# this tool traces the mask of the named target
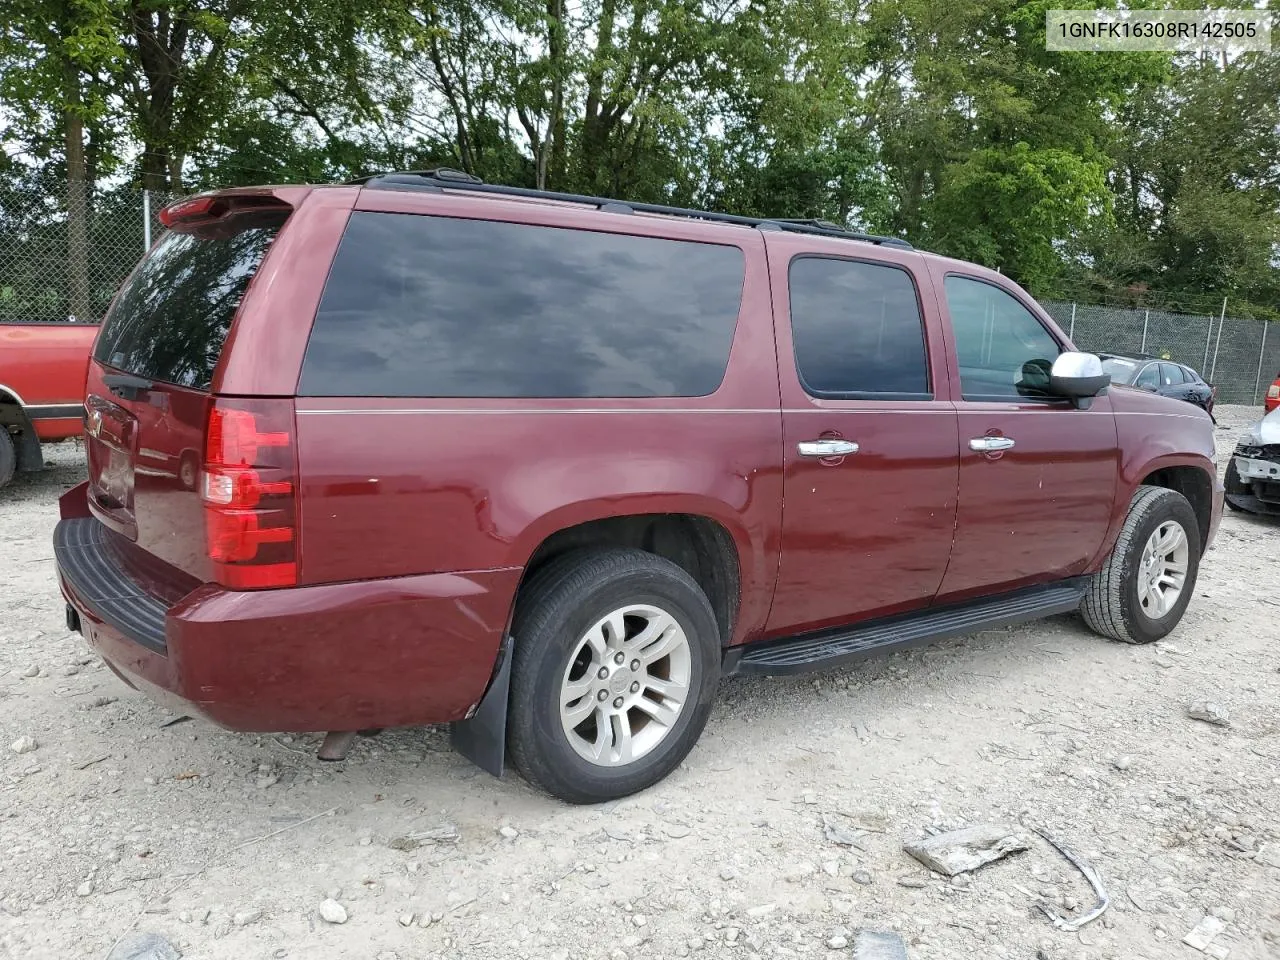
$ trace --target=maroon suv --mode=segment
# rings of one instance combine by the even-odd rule
[[[1148,642],[1168,634],[1183,615],[1221,511],[1210,420],[1203,410],[1109,382],[1096,357],[1079,352],[1024,290],[994,272],[818,222],[764,220],[494,186],[438,171],[377,176],[357,185],[236,189],[199,196],[165,210],[168,230],[122,287],[96,340],[86,396],[89,480],[63,496],[54,549],[69,621],[128,683],[180,709],[239,731],[330,731],[321,755],[340,758],[354,730],[449,722],[463,752],[497,774],[508,755],[530,781],[569,801],[596,801],[637,791],[671,772],[700,736],[721,676],[821,669],[875,651],[1079,609],[1090,627],[1119,641]]]

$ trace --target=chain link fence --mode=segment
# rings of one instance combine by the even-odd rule
[[[100,320],[117,288],[161,230],[157,213],[174,197],[127,187],[77,191],[83,199],[82,231],[68,212],[75,204],[65,183],[36,180],[0,183],[0,322],[95,322]]]
[[[1256,404],[1280,369],[1280,330],[1271,330],[1269,321],[1230,317],[1224,310],[1216,315],[1197,315],[1042,300],[1042,305],[1081,349],[1093,352],[1144,353],[1169,359],[1196,369],[1206,381],[1216,385],[1218,402]]]

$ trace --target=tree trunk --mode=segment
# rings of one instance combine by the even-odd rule
[[[169,155],[169,193],[176,195],[183,193],[182,180],[182,176],[183,158],[175,151]]]
[[[141,163],[142,185],[144,189],[160,192],[168,192],[169,180],[169,157],[167,147],[152,143],[144,143]]]
[[[70,317],[80,322],[95,320],[91,303],[88,273],[87,194],[83,117],[81,113],[81,102],[78,70],[69,60],[64,67],[65,95],[64,111],[66,164],[67,168],[67,206],[68,310]]]

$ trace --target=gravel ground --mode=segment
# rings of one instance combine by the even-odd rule
[[[50,555],[57,496],[82,476],[82,451],[68,443],[47,450],[51,467],[0,492],[0,886],[0,954],[18,957],[103,957],[127,931],[158,933],[189,958],[472,958],[845,957],[858,928],[900,931],[913,959],[1280,957],[1280,610],[1277,604],[1280,525],[1229,513],[1184,623],[1167,642],[1141,649],[1098,639],[1072,617],[986,633],[805,678],[728,680],[700,746],[670,779],[635,798],[594,808],[572,808],[537,795],[514,776],[495,781],[450,752],[443,730],[405,730],[358,742],[348,762],[322,765],[312,758],[319,737],[234,735],[196,721],[183,723],[124,686],[65,628]],[[1097,867],[1113,901],[1109,912],[1077,933],[1059,932],[1034,906],[1042,898],[1079,912],[1094,900],[1082,876],[1044,841],[951,883],[927,872],[901,850],[934,828],[1019,820],[1042,827]],[[1253,410],[1224,408],[1218,437],[1223,461]],[[1225,926],[1204,955],[1180,940],[1209,913]],[[1229,713],[1229,727],[1190,719],[1187,706],[1213,700]],[[823,820],[845,830],[846,846],[827,838]]]

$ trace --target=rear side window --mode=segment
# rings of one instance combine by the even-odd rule
[[[1165,363],[1160,365],[1164,385],[1169,386],[1183,385],[1186,381],[1184,369],[1176,364]]]
[[[896,267],[832,258],[807,256],[792,260],[789,276],[791,318],[798,374],[807,392],[814,396],[928,398],[929,389],[923,328],[914,282],[906,271]]]
[[[353,213],[335,259],[313,326],[298,391],[307,396],[554,398],[698,396],[714,393],[725,375],[744,281],[744,257],[736,247],[509,223],[401,214]]]
[[[236,214],[208,227],[186,232],[168,232],[147,255],[121,291],[105,319],[95,349],[94,358],[108,366],[149,379],[199,389],[208,389],[233,318],[247,287],[288,214],[287,210]]]

